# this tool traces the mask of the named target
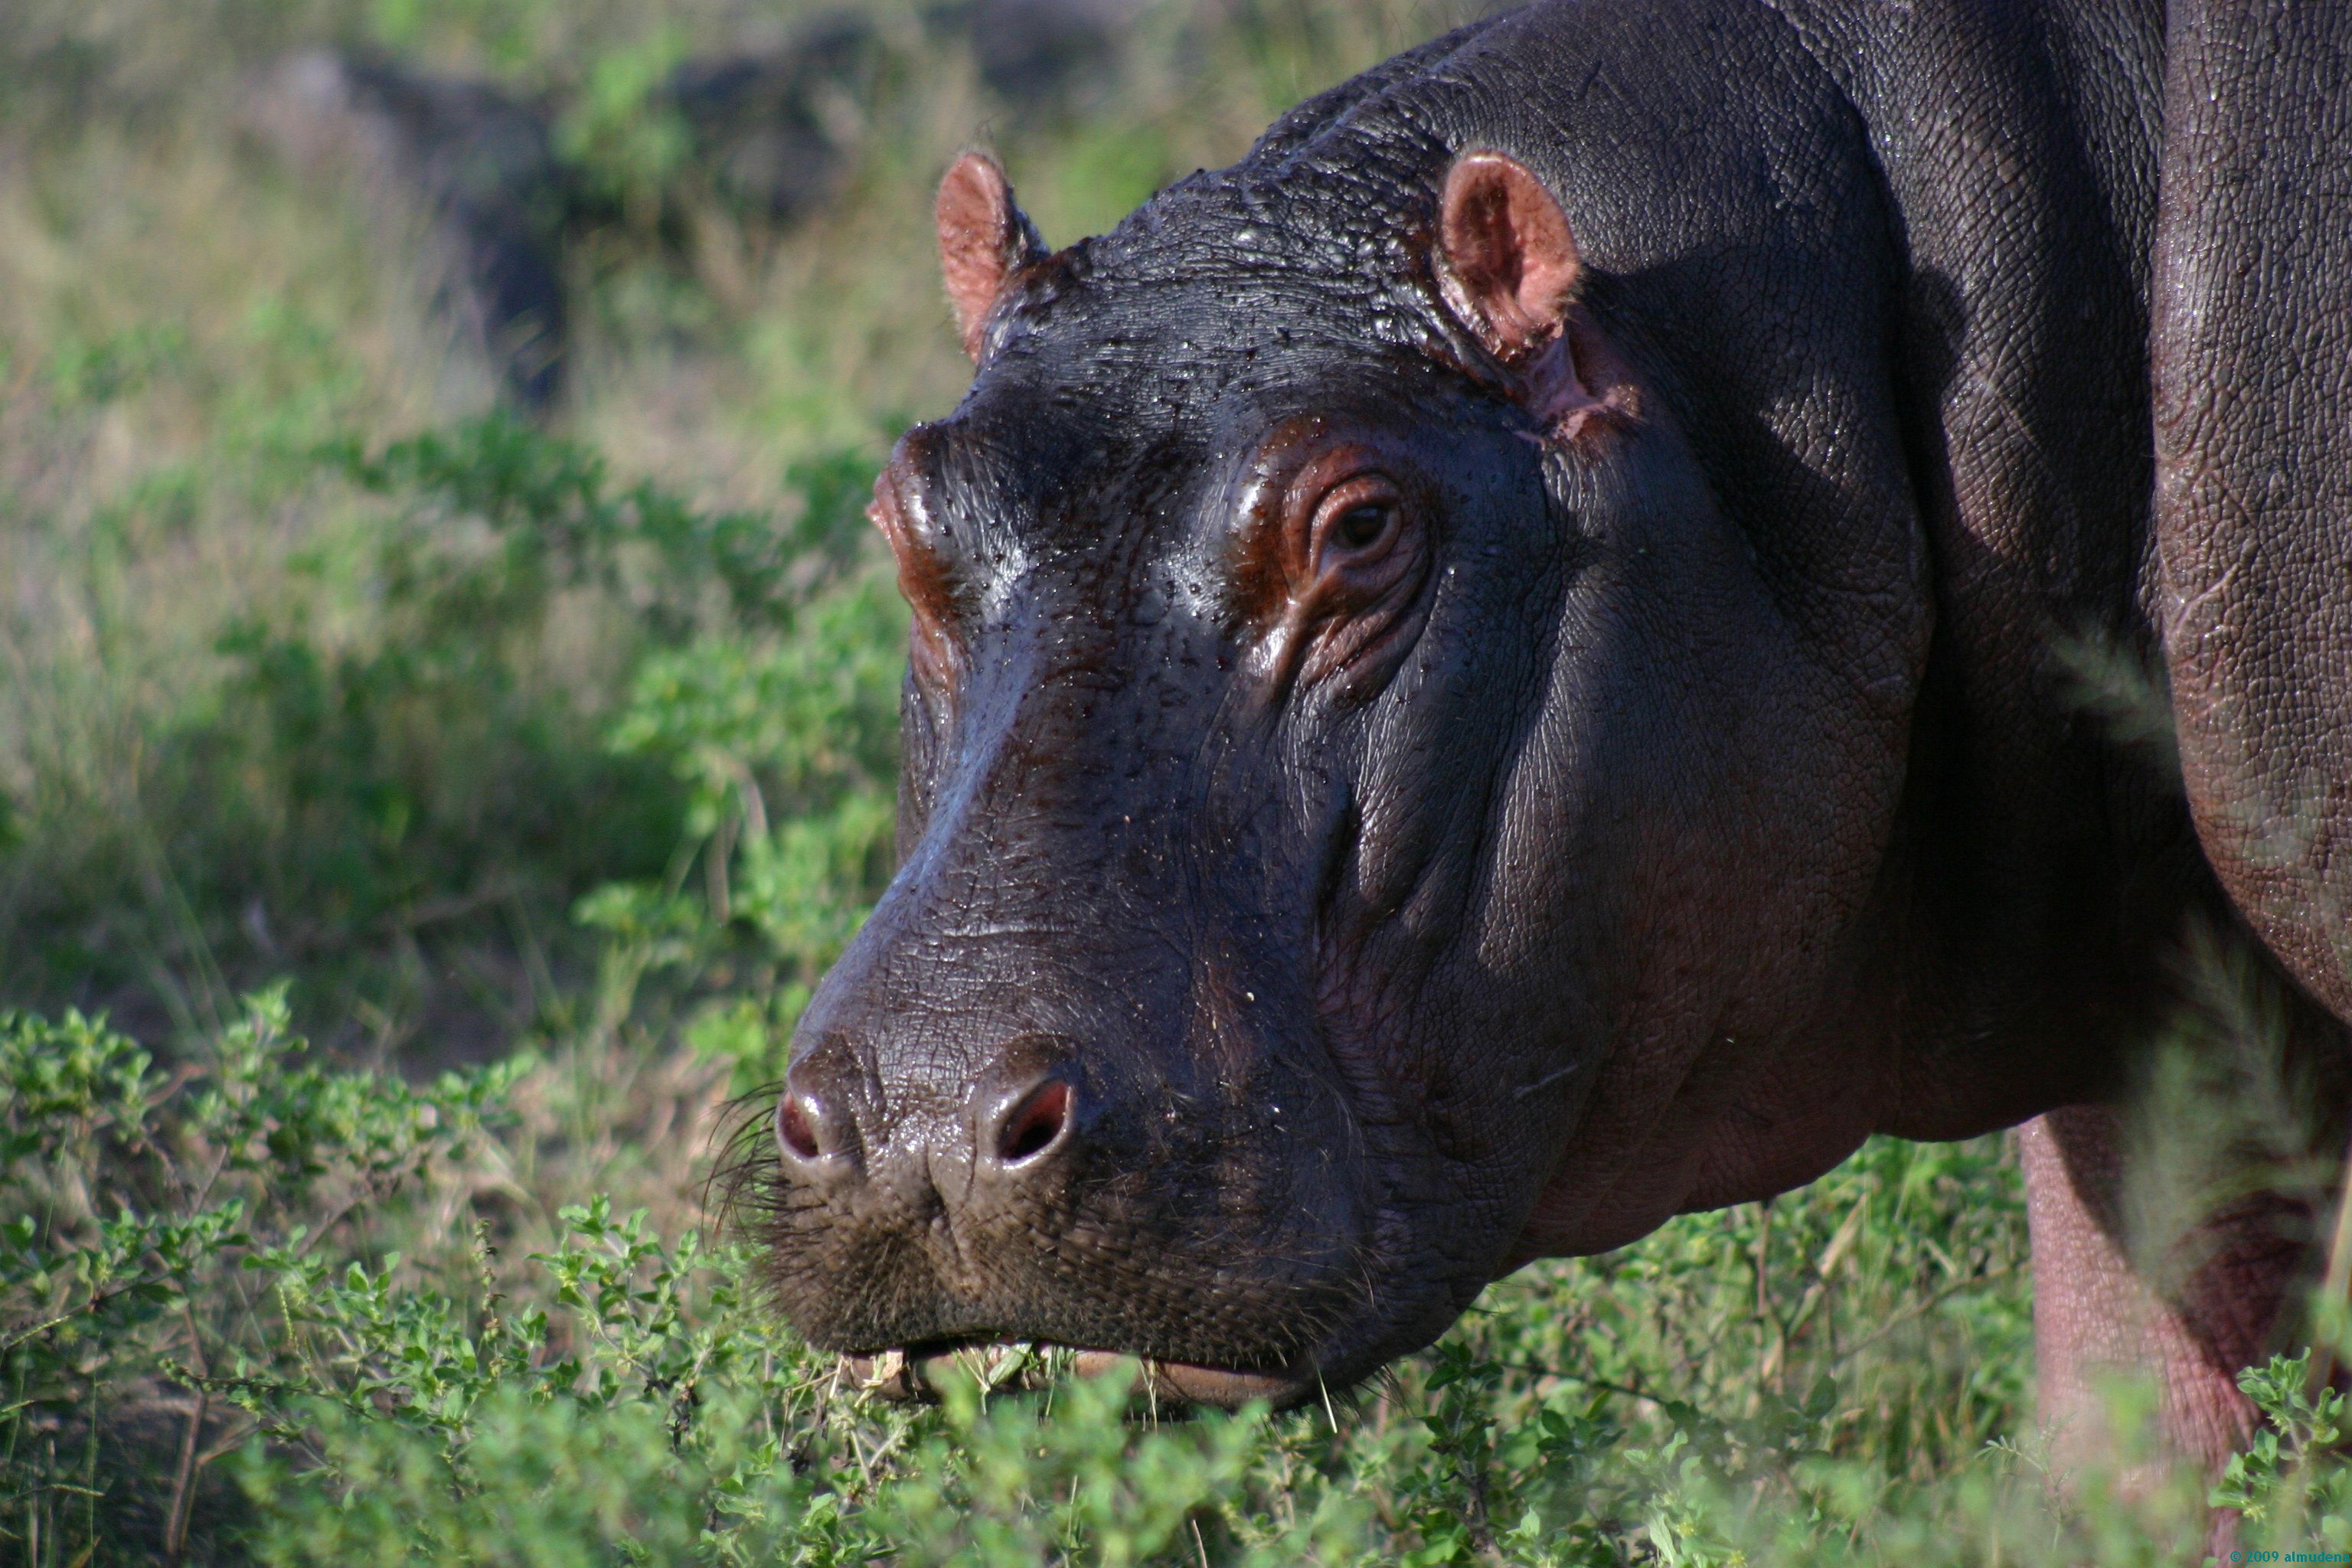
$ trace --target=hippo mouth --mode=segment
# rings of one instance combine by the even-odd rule
[[[848,1379],[862,1390],[891,1402],[930,1403],[939,1399],[940,1380],[956,1376],[975,1382],[986,1394],[1042,1389],[1065,1377],[1132,1376],[1136,1401],[1159,1413],[1201,1406],[1232,1410],[1256,1400],[1279,1409],[1305,1402],[1320,1384],[1316,1374],[1222,1367],[1035,1342],[962,1340],[937,1342],[843,1358]]]

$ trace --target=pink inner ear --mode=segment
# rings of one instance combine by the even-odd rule
[[[1517,360],[1554,338],[1560,331],[1580,269],[1578,250],[1565,215],[1549,191],[1526,166],[1501,153],[1474,153],[1458,160],[1448,174],[1441,204],[1440,238],[1444,260],[1472,328],[1506,361]]]
[[[936,205],[936,222],[945,286],[967,353],[977,359],[982,329],[1021,252],[1021,228],[1008,180],[992,158],[972,152],[961,157],[942,180]]]

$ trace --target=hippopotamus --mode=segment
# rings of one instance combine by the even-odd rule
[[[2191,998],[2182,952],[2234,940],[2319,1106],[2300,1152],[2341,1169],[2352,963],[2352,7],[2221,0],[1540,0],[1415,47],[1288,111],[1233,166],[1175,182],[1105,235],[1049,250],[986,155],[956,163],[937,198],[946,291],[975,376],[959,406],[898,442],[871,507],[912,612],[896,876],[798,1022],[763,1168],[768,1269],[782,1314],[817,1346],[911,1360],[1005,1341],[1139,1357],[1164,1394],[1213,1404],[1318,1398],[1433,1340],[1489,1282],[1536,1258],[1621,1247],[1677,1214],[1764,1198],[1811,1181],[1874,1134],[1955,1140],[2022,1123],[2043,1407],[2062,1424],[2108,1364],[2154,1373],[2171,1440],[2213,1460],[2252,1419],[2232,1377],[2292,1324],[2330,1193],[2235,1203],[2155,1263],[2129,1224],[2126,1125],[2154,1040]],[[2083,696],[2084,655],[2148,673],[2154,722],[2120,727]]]
[[[561,275],[568,195],[544,110],[488,82],[446,77],[385,59],[315,48],[289,56],[255,83],[243,110],[247,122],[298,165],[320,168],[342,163],[362,175],[380,221],[404,237],[425,217],[425,272],[434,301],[495,375],[498,390],[511,405],[532,414],[546,412],[561,395],[569,314]]]

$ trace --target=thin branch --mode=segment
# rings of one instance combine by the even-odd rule
[[[165,1535],[165,1562],[176,1565],[183,1560],[193,1508],[194,1481],[200,1467],[198,1446],[202,1428],[209,1415],[210,1391],[199,1381],[195,1399],[184,1436],[175,1473]]]
[[[32,1339],[44,1335],[123,1296],[142,1289],[168,1282],[172,1277],[167,1273],[133,1279],[107,1290],[99,1292],[80,1305],[28,1326],[0,1342],[0,1355]]]
[[[195,1397],[184,1436],[175,1473],[165,1533],[165,1556],[167,1564],[176,1565],[184,1556],[193,1505],[194,1482],[199,1468],[198,1451],[202,1432],[209,1413],[208,1364],[192,1308],[184,1302],[182,1310],[183,1320],[188,1331]]]

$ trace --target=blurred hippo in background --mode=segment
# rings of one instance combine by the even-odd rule
[[[1295,109],[1234,166],[1181,180],[1105,236],[1049,251],[988,158],[957,163],[937,205],[947,289],[977,374],[961,405],[899,443],[873,503],[912,611],[898,877],[802,1018],[756,1182],[780,1306],[814,1342],[913,1369],[956,1349],[1018,1340],[1146,1357],[1162,1394],[1216,1403],[1311,1398],[1431,1342],[1494,1279],[1533,1258],[1622,1247],[1675,1214],[1768,1197],[1822,1173],[1873,1133],[1952,1140],[2024,1122],[2045,1410],[2069,1420],[2103,1364],[2154,1371],[2172,1441],[2210,1461],[2252,1419],[2232,1375],[2288,1331],[2333,1188],[2246,1195],[2156,1260],[2125,1223],[2123,1114],[2154,1037],[2185,1005],[2180,952],[2203,931],[2243,935],[2309,1114],[2294,1154],[2339,1171],[2346,1131],[2352,808],[2352,8],[2193,0],[1546,0],[1424,44]],[[2161,672],[2150,746],[2085,710],[2071,647]]]
[[[568,195],[542,110],[490,84],[451,79],[394,64],[316,49],[288,58],[258,84],[247,108],[247,123],[299,167],[357,172],[383,226],[404,241],[421,240],[427,294],[473,355],[492,367],[502,397],[525,410],[545,408],[559,394],[569,315],[560,267]]]
[[[880,41],[870,22],[846,14],[820,18],[777,49],[683,61],[667,78],[659,97],[677,110],[688,131],[694,160],[715,195],[740,213],[776,224],[789,224],[824,203],[837,184],[860,131],[880,51]]]
[[[570,315],[562,270],[569,242],[619,217],[611,200],[555,152],[558,101],[522,95],[488,81],[457,79],[387,57],[314,49],[286,58],[255,84],[245,117],[248,127],[300,169],[357,173],[396,247],[421,242],[425,294],[474,359],[489,366],[500,400],[527,412],[546,412],[561,395]],[[648,95],[647,111],[674,113],[686,139],[685,172],[696,191],[751,224],[787,226],[822,207],[847,174],[891,44],[871,18],[851,10],[822,14],[766,46],[682,61]],[[1140,0],[954,0],[924,12],[924,36],[969,48],[984,86],[1023,111],[1052,113],[1108,89]]]

